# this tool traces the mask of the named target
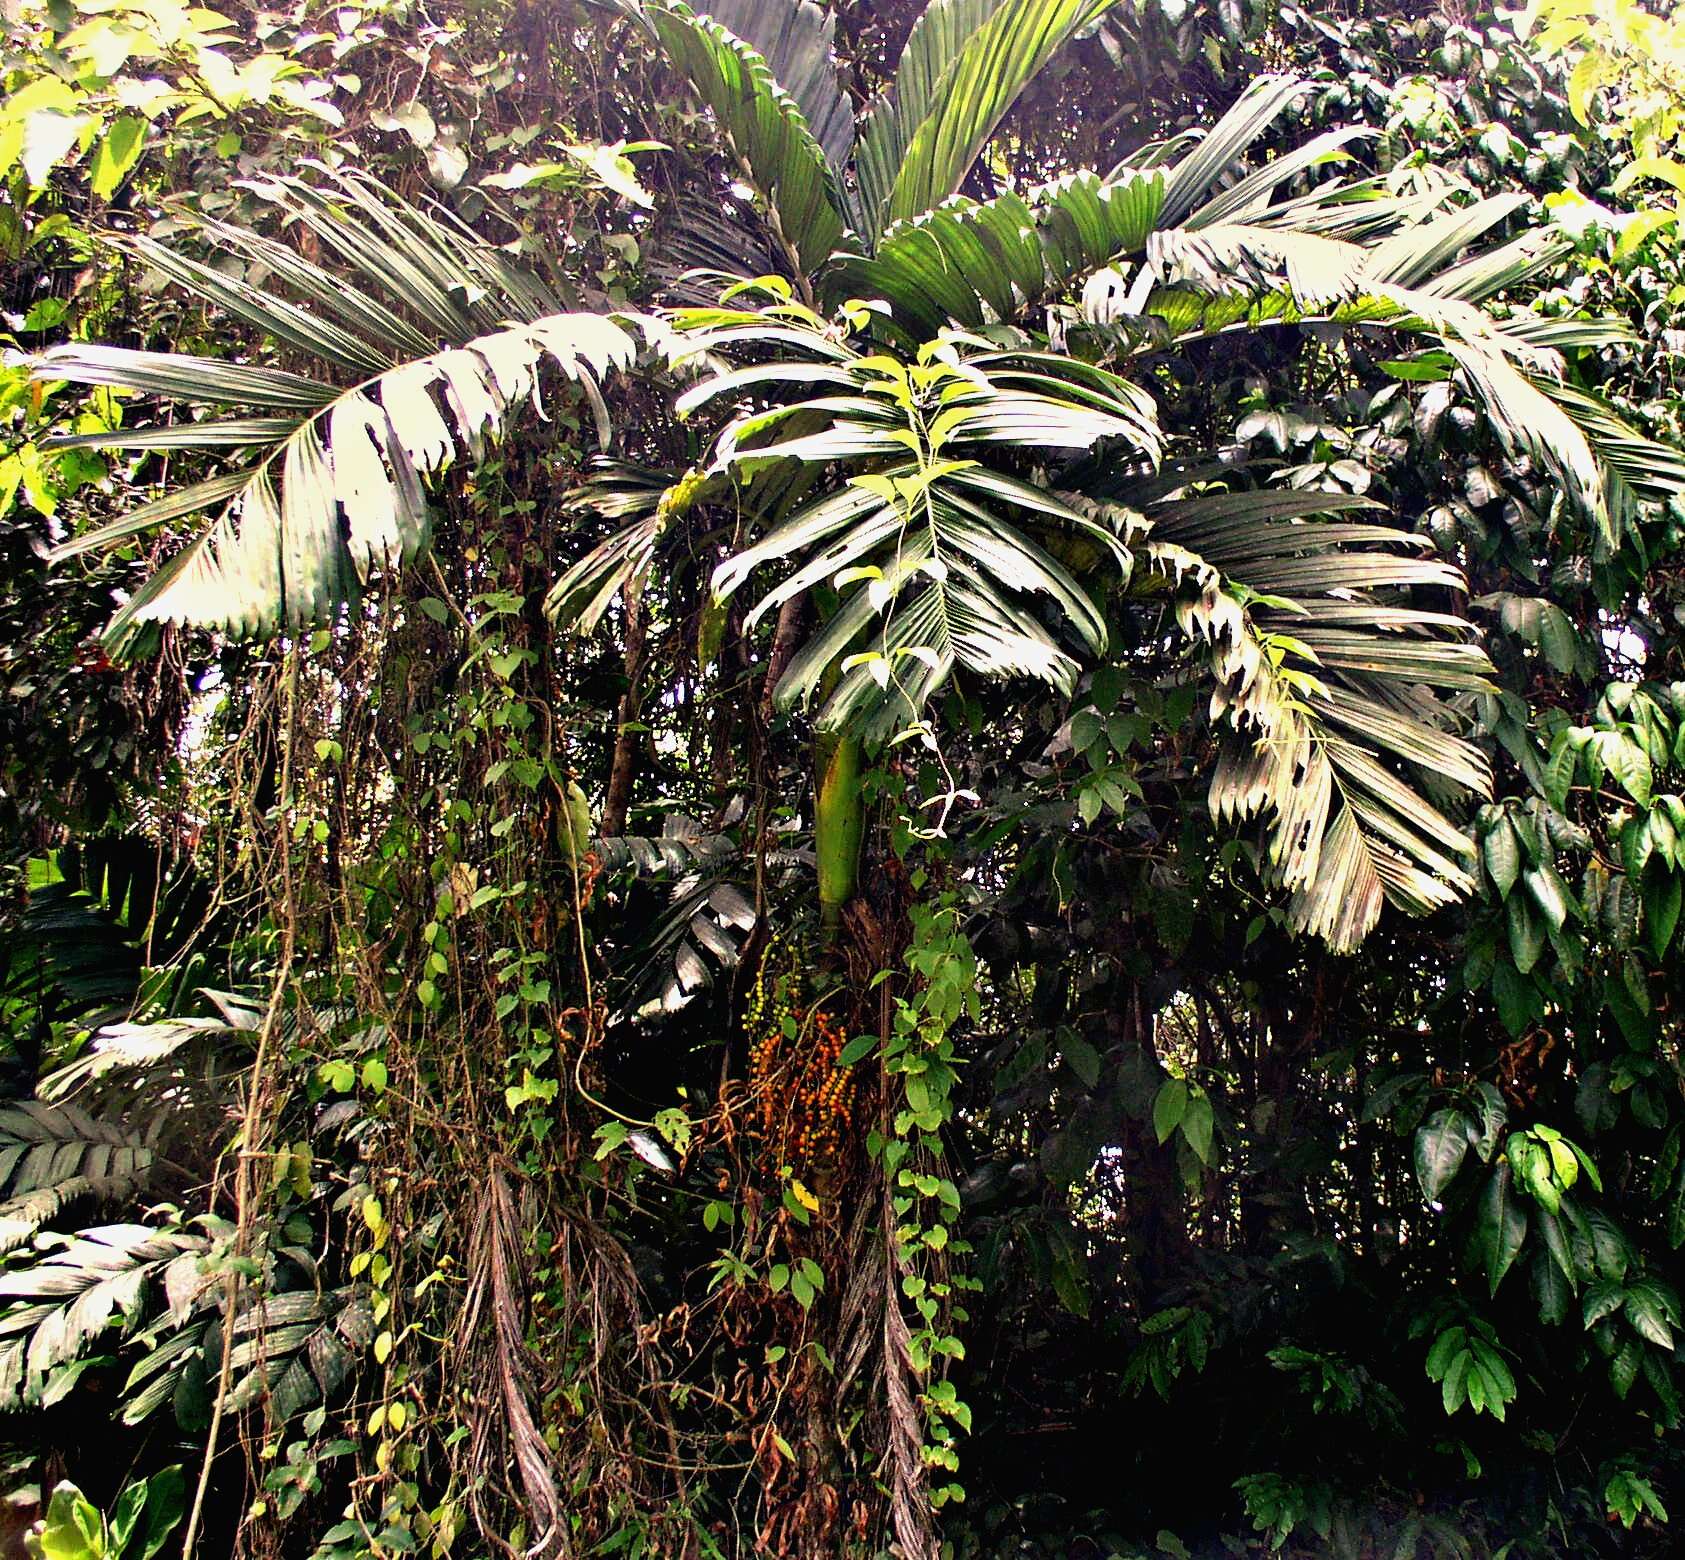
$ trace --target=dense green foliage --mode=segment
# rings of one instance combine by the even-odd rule
[[[3,23],[0,240],[7,254],[0,518],[0,1437],[42,1555],[871,1557],[1666,1554],[1681,1496],[1685,1100],[1679,1052],[1685,855],[1685,486],[1678,19],[1549,0],[1520,18],[1195,0],[349,4],[207,11],[163,0],[22,0]]]

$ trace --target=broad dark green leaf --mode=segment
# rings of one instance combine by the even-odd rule
[[[1547,1250],[1541,1249],[1534,1253],[1529,1267],[1532,1293],[1541,1321],[1554,1325],[1566,1320],[1572,1297],[1572,1290],[1560,1267]]]
[[[1482,842],[1482,859],[1501,899],[1507,899],[1518,877],[1521,865],[1521,849],[1512,824],[1507,814],[1501,814]]]
[[[1476,1204],[1474,1225],[1471,1237],[1471,1252],[1486,1274],[1490,1292],[1494,1294],[1520,1252],[1528,1230],[1528,1216],[1516,1195],[1509,1164],[1500,1160],[1494,1167]]]
[[[1461,1166],[1474,1133],[1473,1124],[1459,1111],[1447,1108],[1434,1112],[1416,1131],[1414,1147],[1414,1160],[1417,1177],[1425,1199],[1435,1207]]]

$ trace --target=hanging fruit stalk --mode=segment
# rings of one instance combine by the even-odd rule
[[[842,907],[856,892],[864,819],[864,805],[860,782],[860,739],[844,733],[821,731],[815,739],[816,812],[815,836],[822,929],[828,942],[839,927]]]

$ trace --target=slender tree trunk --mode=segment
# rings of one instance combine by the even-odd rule
[[[600,829],[602,835],[610,837],[625,834],[641,733],[629,728],[637,722],[641,701],[641,682],[644,669],[647,623],[639,582],[631,581],[622,593],[625,615],[625,671],[627,686],[618,704],[615,743]]]
[[[1118,1124],[1118,1144],[1127,1185],[1120,1219],[1141,1306],[1155,1310],[1161,1296],[1181,1283],[1190,1268],[1191,1252],[1185,1194],[1172,1147],[1159,1144],[1151,1122],[1122,1111]],[[1139,983],[1120,972],[1112,982],[1106,1024],[1114,1047],[1140,1047],[1149,1062],[1157,1062],[1150,1006],[1144,1002]]]
[[[776,625],[761,696],[761,714],[763,721],[771,719],[775,691],[797,649],[806,620],[808,599],[807,592],[802,592],[786,601],[781,608]]]

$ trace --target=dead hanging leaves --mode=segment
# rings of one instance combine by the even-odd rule
[[[521,1504],[533,1535],[525,1554],[529,1560],[549,1560],[571,1553],[554,1458],[535,1419],[531,1400],[534,1364],[526,1344],[527,1302],[524,1225],[504,1167],[494,1163],[478,1188],[470,1244],[469,1289],[460,1314],[457,1336],[458,1384],[473,1405],[470,1462],[476,1476],[471,1486],[476,1518],[483,1536],[494,1537],[499,1528],[481,1508],[482,1491],[500,1485],[500,1470],[513,1464],[521,1487]],[[485,1392],[485,1383],[495,1384],[495,1392]],[[500,1542],[507,1555],[516,1552]]]

